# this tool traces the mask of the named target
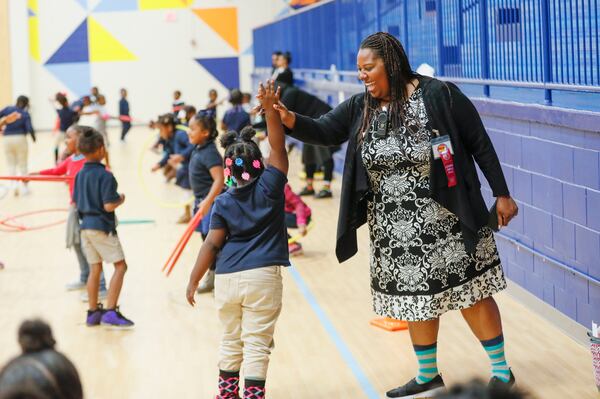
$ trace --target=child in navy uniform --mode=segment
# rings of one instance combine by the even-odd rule
[[[122,124],[121,141],[124,141],[127,134],[131,128],[131,123],[129,103],[127,99],[127,94],[128,94],[126,89],[122,88],[120,91],[121,98],[119,102],[119,118]]]
[[[160,136],[163,141],[163,158],[151,169],[153,173],[163,167],[168,182],[171,177],[176,177],[176,184],[186,191],[190,189],[189,179],[188,164],[185,160],[185,155],[191,153],[192,147],[188,138],[187,132],[178,127],[174,114],[165,114],[159,117],[157,124],[160,132]],[[185,205],[184,213],[176,223],[187,223],[191,219],[191,205]],[[176,158],[174,156],[182,156]],[[180,163],[179,170],[177,168]]]
[[[55,163],[58,163],[59,159],[59,155],[60,145],[65,142],[67,129],[75,123],[78,115],[69,105],[67,98],[63,93],[57,93],[55,97],[55,102],[61,107],[56,109],[59,119],[59,133],[57,136],[54,149]],[[67,154],[71,156],[71,153]]]
[[[230,94],[230,102],[233,107],[226,112],[223,118],[221,126],[222,130],[231,130],[239,132],[246,126],[251,125],[249,114],[243,109],[242,104],[243,95],[241,91],[237,89],[233,89]]]
[[[125,196],[117,193],[117,181],[100,161],[104,158],[106,151],[102,134],[93,129],[85,131],[81,136],[79,142],[79,150],[85,157],[87,161],[81,171],[76,175],[73,195],[73,199],[77,207],[81,221],[81,238],[83,251],[90,266],[90,273],[87,283],[89,302],[86,324],[90,326],[96,326],[100,324],[120,328],[131,328],[135,324],[121,314],[117,305],[127,266],[122,248],[116,230],[115,209],[125,202]],[[98,300],[98,294],[103,261],[109,263],[114,263],[115,270],[109,286],[106,311]]]
[[[188,302],[193,306],[195,302],[194,296],[199,281],[216,258],[215,302],[224,331],[220,349],[218,399],[230,399],[239,398],[239,377],[242,364],[245,381],[243,399],[263,399],[265,395],[265,384],[275,325],[281,310],[282,300],[282,287],[281,266],[290,266],[286,234],[284,204],[284,188],[287,181],[288,161],[283,130],[279,116],[272,106],[280,100],[271,80],[265,89],[261,83],[258,96],[266,114],[270,144],[272,148],[269,165],[265,170],[259,148],[252,140],[255,134],[251,127],[244,128],[240,134],[229,132],[220,140],[225,150],[225,175],[234,187],[217,197],[212,212],[209,234],[201,248],[196,264],[191,274],[186,294]]]
[[[200,111],[191,121],[188,134],[190,142],[194,145],[189,164],[189,174],[191,186],[195,197],[195,204],[194,215],[198,212],[202,213],[203,217],[196,231],[200,232],[204,240],[208,236],[212,206],[216,197],[223,191],[224,183],[223,161],[222,157],[218,151],[214,141],[218,135],[215,120],[204,111]],[[213,263],[201,282],[197,290],[198,293],[210,292],[214,289],[215,271],[215,264]]]

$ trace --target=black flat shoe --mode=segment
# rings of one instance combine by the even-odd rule
[[[442,377],[439,375],[432,380],[424,384],[418,384],[414,378],[404,385],[386,392],[386,398],[402,398],[407,399],[430,398],[436,394],[445,391],[445,385]]]
[[[311,196],[315,194],[315,193],[314,189],[309,189],[308,187],[304,187],[300,193],[297,195],[304,196]]]
[[[315,196],[315,198],[319,199],[330,198],[332,197],[332,193],[331,191],[326,189],[321,189]]]
[[[510,377],[508,382],[505,382],[495,376],[491,378],[488,384],[488,387],[495,390],[499,389],[503,389],[506,391],[510,390],[514,385],[516,381],[516,380],[512,372],[513,371],[509,369],[510,373]]]

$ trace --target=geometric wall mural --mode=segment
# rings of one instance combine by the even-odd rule
[[[134,55],[92,17],[90,16],[83,21],[47,61],[46,64],[76,63],[81,62],[125,61],[129,61],[137,59]]]
[[[235,50],[239,52],[238,25],[237,7],[228,7],[226,8],[217,8],[193,9],[194,14],[203,21]]]
[[[28,0],[28,20],[29,38],[30,36],[29,45],[29,49],[30,55],[35,61],[41,62],[41,56],[39,38],[39,19],[37,15],[38,11],[38,7],[37,0]]]
[[[138,9],[138,0],[103,0],[92,10],[95,12],[106,12],[129,11],[134,11]]]
[[[46,64],[45,68],[68,88],[72,92],[78,97],[81,97],[87,93],[88,93],[91,86],[91,68],[89,62],[79,62],[77,63],[66,63]]]
[[[239,57],[222,57],[218,58],[200,58],[195,60],[225,87],[229,89],[235,88],[239,88],[240,84],[239,75]]]
[[[76,0],[89,15],[85,18],[45,62],[45,66],[51,73],[71,90],[79,95],[86,93],[90,85],[90,63],[97,62],[133,61],[138,58],[90,14],[98,12],[116,12],[187,8],[197,17],[197,21],[205,24],[218,35],[239,55],[238,11],[236,7],[204,8],[190,8],[194,0]],[[227,88],[234,88],[240,86],[239,69],[239,59],[237,55],[233,57],[199,58],[194,60]],[[31,56],[36,59],[40,58],[39,40],[34,40],[37,36],[37,0],[29,0]]]
[[[139,0],[139,9],[142,10],[170,9],[181,8],[185,8],[190,6],[193,2],[193,0]]]

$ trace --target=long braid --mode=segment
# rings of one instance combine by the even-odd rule
[[[377,32],[364,39],[360,46],[360,49],[370,49],[383,61],[388,79],[390,91],[390,101],[388,108],[390,117],[389,121],[390,129],[394,129],[399,127],[403,124],[405,117],[404,105],[408,100],[407,84],[417,75],[412,70],[408,58],[402,45],[395,37],[388,33],[384,32]],[[358,141],[362,140],[362,133],[368,129],[374,114],[380,106],[380,101],[372,96],[365,87],[363,118],[359,134]]]

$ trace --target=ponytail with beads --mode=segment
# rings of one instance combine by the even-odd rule
[[[226,182],[228,186],[236,185],[238,181],[242,180],[247,181],[253,180],[261,175],[264,169],[261,152],[257,144],[252,140],[257,133],[252,127],[248,126],[241,130],[239,134],[234,131],[227,132],[220,140],[221,146],[225,149],[224,162]]]

